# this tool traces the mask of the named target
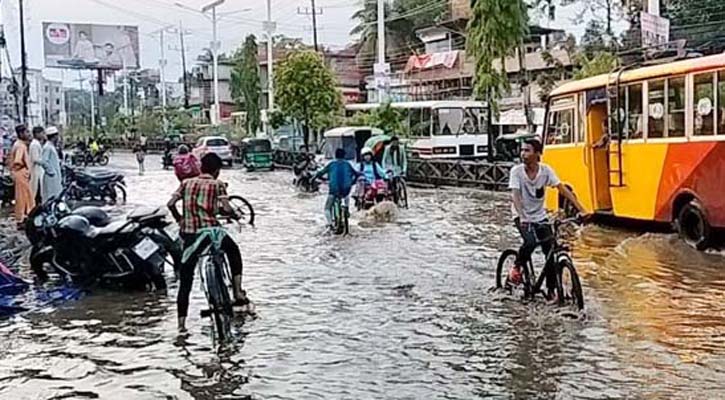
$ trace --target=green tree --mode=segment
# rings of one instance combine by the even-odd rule
[[[383,130],[386,134],[393,135],[399,135],[406,136],[403,120],[405,119],[403,112],[400,110],[392,107],[390,102],[387,102],[372,110],[370,113],[360,114],[359,121],[360,125],[369,126]]]
[[[163,134],[162,116],[159,112],[147,109],[137,116],[134,126],[138,131],[141,134],[149,138],[156,138],[162,136]]]
[[[193,130],[194,126],[194,120],[192,115],[190,111],[183,109],[168,109],[167,112],[167,116],[169,123],[169,127],[173,130],[182,133],[187,133]]]
[[[302,51],[290,54],[281,62],[275,73],[275,95],[279,109],[288,118],[303,122],[305,132],[304,137],[305,145],[309,144],[309,131],[323,128],[325,121],[330,119],[342,110],[342,95],[336,88],[336,80],[333,74],[318,54],[312,51]]]
[[[261,93],[259,71],[259,66],[257,58],[258,54],[258,47],[254,35],[248,35],[242,47],[235,55],[234,60],[234,66],[232,72],[232,95],[239,106],[243,105],[246,112],[246,129],[248,134],[255,134],[259,129],[261,125],[260,108],[260,101]]]
[[[620,63],[619,57],[609,52],[599,52],[590,58],[585,55],[582,55],[579,61],[580,67],[574,74],[574,79],[581,79],[602,74],[608,74],[615,70]]]
[[[501,60],[501,65],[505,65],[505,57],[514,55],[528,32],[528,9],[523,0],[477,0],[473,5],[471,18],[468,25],[467,51],[472,57],[475,63],[474,80],[474,88],[477,96],[488,100],[495,111],[498,107],[497,103],[510,86],[505,72],[494,67],[494,61]]]
[[[688,41],[688,47],[697,47],[708,52],[722,52],[725,46],[722,39],[722,33],[725,29],[725,13],[722,0],[671,0],[664,3],[663,14],[670,19],[671,27],[671,40],[684,39]]]

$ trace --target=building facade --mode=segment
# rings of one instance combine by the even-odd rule
[[[448,10],[439,24],[418,30],[416,34],[424,45],[425,50],[423,54],[411,55],[404,67],[392,73],[387,93],[390,101],[461,100],[466,100],[474,98],[473,79],[475,71],[475,62],[465,53],[466,37],[460,33],[464,32],[471,16],[471,0],[449,0]],[[564,47],[565,35],[563,31],[531,26],[529,36],[523,46],[525,52],[524,61],[529,84],[530,101],[533,106],[541,106],[542,89],[537,83],[537,78],[543,74],[560,73],[559,81],[569,80],[573,67],[573,63]],[[511,86],[509,93],[499,102],[503,110],[522,106],[522,88],[520,82],[524,81],[524,70],[520,64],[518,55],[506,59],[503,67],[500,61],[495,62],[494,66],[499,69],[504,68]],[[379,102],[378,91],[374,83],[374,77],[370,76],[365,78],[368,102]],[[547,62],[546,52],[558,63]]]

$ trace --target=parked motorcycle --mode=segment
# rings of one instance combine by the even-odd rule
[[[68,167],[64,167],[64,174],[65,186],[72,187],[68,194],[69,198],[77,201],[90,200],[98,200],[111,203],[112,204],[125,203],[127,198],[127,193],[124,176],[120,173],[112,170],[103,168],[81,169],[75,169]]]
[[[26,234],[32,245],[30,257],[31,268],[42,282],[48,279],[46,267],[77,284],[88,285],[99,281],[131,288],[144,288],[151,284],[157,289],[166,289],[163,273],[165,264],[181,265],[181,246],[169,236],[165,229],[170,224],[164,209],[134,211],[124,219],[113,220],[99,207],[82,207],[71,211],[65,200],[69,187],[61,195],[38,206],[31,212],[26,223]]]

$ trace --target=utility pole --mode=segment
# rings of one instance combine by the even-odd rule
[[[378,62],[374,67],[374,74],[376,78],[378,89],[378,100],[381,104],[386,99],[387,87],[389,83],[388,78],[390,70],[389,66],[386,62],[386,57],[385,52],[386,48],[385,41],[385,5],[384,0],[377,0],[377,30],[378,52]]]
[[[167,65],[166,54],[165,34],[175,27],[173,25],[169,25],[151,33],[153,35],[157,33],[159,34],[161,56],[159,60],[160,74],[160,92],[162,110],[163,128],[165,134],[167,131],[167,117],[166,113],[167,103],[166,82],[165,75],[165,69]]]
[[[267,0],[267,20],[264,24],[264,29],[267,35],[267,66],[268,100],[268,118],[270,113],[274,108],[274,75],[273,68],[274,70],[273,49],[273,35],[276,29],[276,22],[272,22],[271,4],[271,0]]]
[[[213,33],[213,41],[211,45],[212,49],[213,65],[214,104],[214,109],[212,113],[212,125],[219,125],[221,118],[220,109],[220,105],[218,67],[218,53],[220,49],[220,44],[218,41],[218,21],[217,8],[225,2],[225,0],[217,0],[201,8],[201,13],[206,14],[211,10],[211,17]]]
[[[21,83],[22,87],[20,88],[22,101],[21,113],[22,123],[27,124],[28,120],[29,85],[27,75],[27,56],[25,34],[25,27],[24,4],[24,0],[19,0],[19,21],[21,52]]]
[[[323,13],[323,9],[317,9],[315,5],[315,0],[311,0],[311,9],[305,8],[303,9],[298,7],[297,14],[304,15],[312,15],[313,40],[314,46],[316,52],[320,51],[319,50],[318,45],[317,14],[322,15]]]
[[[167,65],[167,61],[165,57],[165,30],[160,31],[161,58],[159,61],[160,67],[160,72],[161,100],[163,112],[164,116],[166,111],[167,103],[166,86],[165,73],[165,69]]]
[[[188,80],[186,60],[185,45],[184,37],[186,33],[183,28],[182,22],[180,21],[179,25],[179,29],[181,52],[183,75],[184,101],[184,108],[188,109],[190,105],[189,92],[189,84]]]

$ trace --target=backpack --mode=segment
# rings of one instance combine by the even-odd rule
[[[195,158],[190,154],[181,156],[177,156],[174,160],[174,170],[175,174],[180,181],[200,175],[200,171],[199,166]]]

